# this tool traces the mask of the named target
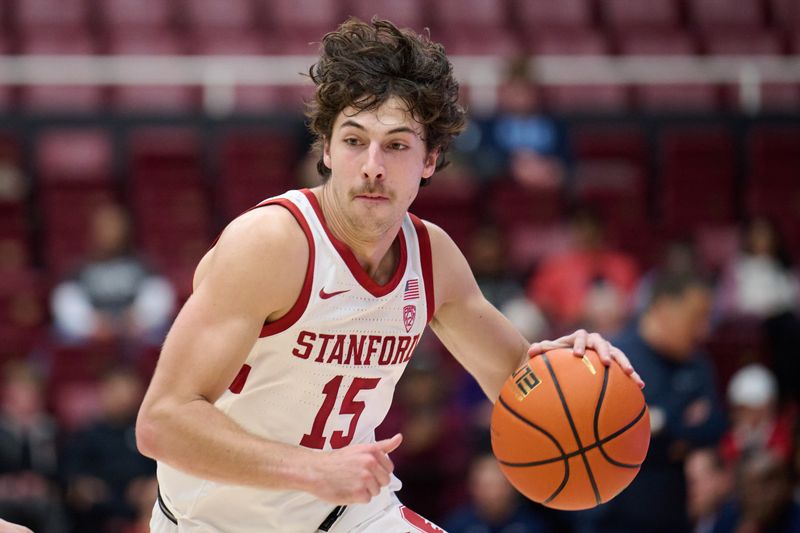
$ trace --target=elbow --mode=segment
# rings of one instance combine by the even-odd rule
[[[141,454],[152,459],[157,460],[162,459],[161,446],[159,435],[164,434],[159,427],[158,419],[153,413],[152,408],[148,408],[143,405],[139,412],[136,423],[135,431],[137,448]]]

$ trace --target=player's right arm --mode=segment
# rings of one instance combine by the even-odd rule
[[[373,444],[354,446],[331,452],[316,452],[297,446],[269,441],[249,433],[213,405],[233,380],[256,341],[265,320],[275,320],[290,310],[301,291],[305,270],[297,265],[307,265],[309,253],[306,237],[292,215],[282,207],[270,206],[249,212],[233,222],[223,233],[215,248],[202,260],[195,277],[195,290],[178,315],[165,341],[157,367],[140,409],[136,427],[137,443],[142,453],[198,477],[226,483],[277,489],[303,490],[337,504],[367,501],[389,482],[392,466],[386,454],[399,444],[399,437]]]

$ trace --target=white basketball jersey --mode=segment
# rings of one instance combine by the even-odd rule
[[[379,286],[365,273],[350,250],[330,233],[315,195],[308,189],[288,192],[258,205],[281,205],[293,214],[308,238],[310,254],[303,288],[295,305],[283,318],[265,325],[242,370],[226,392],[216,401],[215,406],[251,433],[270,440],[320,450],[337,449],[351,444],[375,442],[374,429],[382,422],[392,402],[394,390],[434,309],[430,244],[423,222],[406,214],[398,236],[399,258],[397,269],[387,284]],[[314,532],[335,506],[319,500],[306,492],[265,490],[217,483],[189,475],[159,462],[158,480],[165,503],[178,519],[180,531],[268,532]],[[394,477],[390,488],[399,489],[401,483]]]

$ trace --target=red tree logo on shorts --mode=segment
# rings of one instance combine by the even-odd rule
[[[425,533],[446,533],[445,531],[431,522],[405,506],[401,505],[399,509],[404,520],[419,530]]]
[[[403,309],[403,320],[407,334],[411,329],[414,323],[416,315],[416,305],[406,305]]]

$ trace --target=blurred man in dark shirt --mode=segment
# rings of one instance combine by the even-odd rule
[[[690,273],[661,275],[655,280],[651,300],[641,316],[613,342],[628,355],[647,385],[643,391],[650,410],[652,437],[648,455],[637,477],[629,487],[609,503],[595,510],[579,515],[581,533],[599,531],[606,533],[639,531],[679,533],[691,531],[686,508],[686,482],[683,465],[687,452],[695,447],[716,445],[725,429],[725,421],[715,392],[714,373],[710,363],[698,349],[708,333],[711,308],[711,291],[702,279]]]

